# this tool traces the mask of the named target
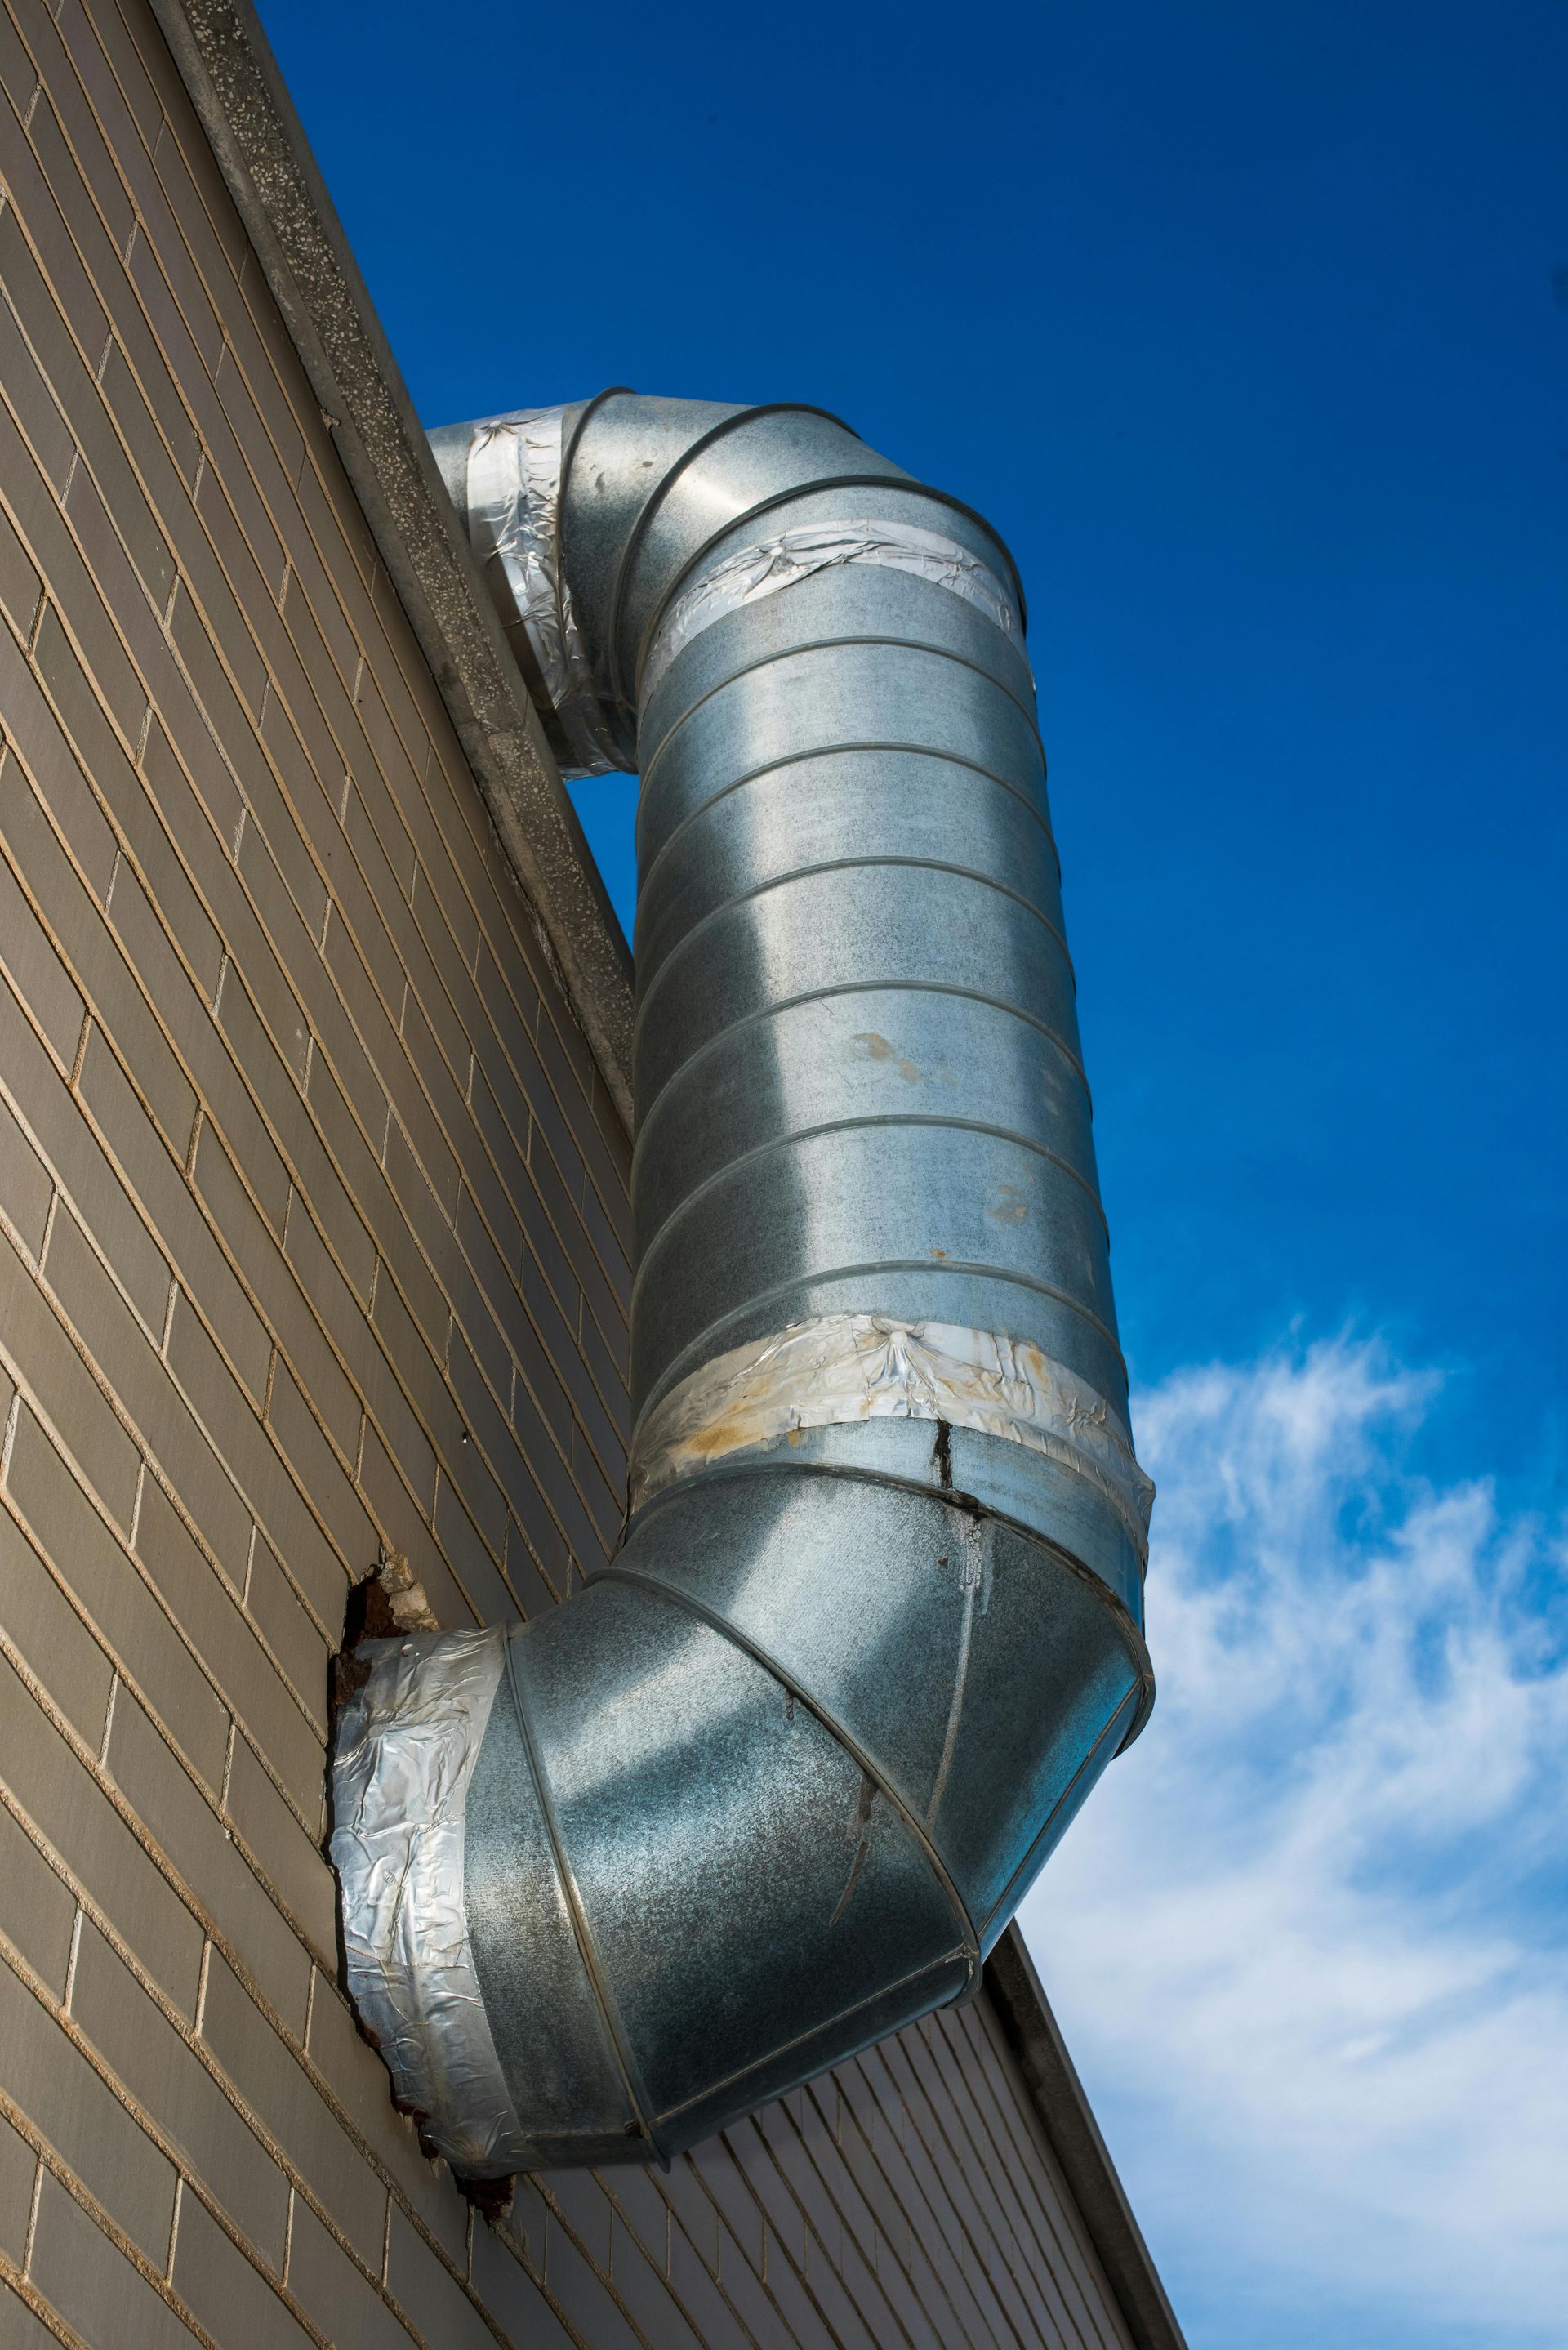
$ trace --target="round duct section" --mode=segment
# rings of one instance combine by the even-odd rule
[[[351,1989],[407,2102],[458,2168],[475,2175],[670,2155],[977,1983],[981,1960],[1108,1760],[1143,1724],[1153,1686],[1140,1625],[1150,1486],[1134,1461],[1019,582],[1002,542],[961,502],[922,485],[815,409],[675,402],[616,390],[579,406],[494,418],[431,435],[442,472],[563,769],[639,773],[631,1514],[618,1555],[547,1620],[381,1642],[337,1735],[334,1839]]]

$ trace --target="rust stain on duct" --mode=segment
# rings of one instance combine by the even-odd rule
[[[886,1038],[875,1032],[861,1032],[853,1040],[863,1046],[867,1057],[876,1060],[893,1062],[898,1075],[906,1082],[912,1085],[919,1082],[924,1073],[917,1064],[898,1053],[897,1048]]]

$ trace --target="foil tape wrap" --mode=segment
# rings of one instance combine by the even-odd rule
[[[888,521],[838,521],[801,527],[729,554],[677,594],[659,622],[639,682],[639,702],[645,704],[673,660],[694,637],[727,613],[834,568],[855,565],[878,566],[906,571],[950,590],[981,609],[1022,650],[1023,624],[1014,599],[997,576],[970,549],[940,534]]]
[[[504,1664],[504,1630],[494,1627],[366,1643],[364,1653],[374,1659],[369,1679],[345,1709],[335,1746],[331,1856],[340,1881],[348,1979],[360,2018],[378,2043],[403,2105],[428,2119],[438,2148],[460,2171],[475,2176],[509,2174],[529,2158],[485,2013],[468,1931],[464,1897],[464,1823],[467,1791]]]
[[[500,561],[546,693],[573,756],[561,768],[566,775],[587,775],[620,770],[624,760],[601,708],[561,564],[559,503],[566,409],[514,411],[474,425],[468,455],[469,528],[478,555]]]
[[[681,1381],[648,1413],[634,1435],[629,1480],[632,1510],[664,1487],[738,1451],[783,1440],[801,1430],[887,1417],[940,1421],[1018,1442],[1087,1479],[1114,1506],[1143,1557],[1155,1486],[1135,1461],[1128,1432],[1103,1398],[1032,1343],[935,1321],[909,1324],[874,1315],[815,1316],[764,1339],[720,1355]]]

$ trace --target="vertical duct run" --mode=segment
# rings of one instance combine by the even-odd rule
[[[457,2167],[472,2174],[669,2155],[976,1983],[980,1963],[1109,1757],[1141,1727],[1153,1690],[1140,1625],[1149,1487],[1133,1460],[1018,582],[1006,548],[969,508],[918,484],[821,411],[645,400],[618,390],[584,405],[448,429],[432,442],[564,767],[639,769],[632,1513],[621,1549],[567,1606],[535,1625],[384,1642],[337,1741],[335,1838],[351,1988],[406,2099]]]

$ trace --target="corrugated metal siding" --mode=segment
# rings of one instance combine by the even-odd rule
[[[1128,2340],[989,2011],[940,2017],[659,2175],[563,2176],[524,2184],[509,2228],[494,2233],[423,2158],[337,1992],[331,1880],[320,1852],[327,1671],[348,1588],[389,1545],[409,1554],[443,1624],[549,1606],[617,1531],[626,1435],[627,1144],[554,978],[161,36],[138,0],[0,15],[0,2342],[365,2345],[709,2344],[1112,2345]]]

